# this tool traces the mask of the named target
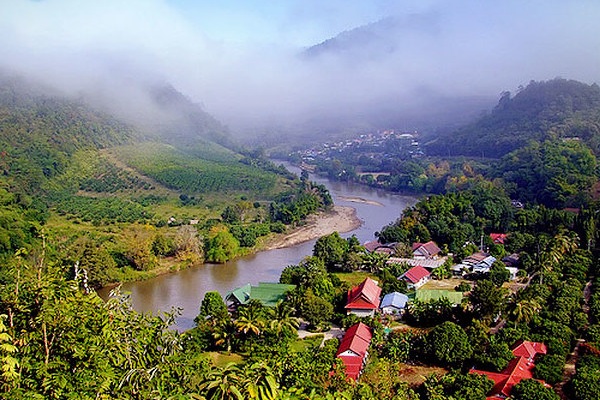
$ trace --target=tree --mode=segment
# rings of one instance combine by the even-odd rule
[[[175,255],[179,260],[188,261],[193,264],[199,263],[203,261],[202,239],[195,227],[188,225],[183,225],[178,228],[174,239]]]
[[[511,394],[511,398],[517,400],[560,400],[560,397],[550,388],[545,387],[542,383],[533,379],[526,379],[521,381],[513,387]],[[578,399],[583,399],[578,397]]]
[[[246,304],[238,307],[238,317],[234,323],[238,331],[245,334],[251,333],[257,336],[261,334],[265,326],[264,307],[258,300],[252,299]]]
[[[486,395],[492,388],[494,386],[494,382],[484,375],[474,374],[455,374],[446,378],[444,384],[446,393],[448,397],[457,400],[486,400]]]
[[[563,370],[565,366],[565,359],[561,355],[553,354],[547,354],[541,356],[539,360],[536,360],[534,374],[537,379],[543,380],[552,385],[561,382],[563,378]]]
[[[243,372],[235,363],[230,363],[225,366],[226,367],[213,369],[203,380],[198,387],[199,391],[203,393],[206,399],[211,400],[222,400],[231,399],[244,400],[245,398],[244,394],[242,393],[244,384],[243,381]]]
[[[224,263],[236,256],[240,244],[224,225],[216,225],[211,228],[208,235],[208,239],[206,245],[206,258],[208,262]]]
[[[301,306],[301,314],[314,328],[318,327],[325,322],[330,320],[333,315],[333,305],[321,297],[316,296],[311,289],[307,289],[304,296],[304,300]]]
[[[99,288],[111,282],[114,278],[114,272],[116,267],[116,263],[103,244],[86,237],[83,241],[78,241],[77,248],[77,259],[79,262],[79,267],[87,272],[90,286],[94,288]]]
[[[541,309],[539,301],[535,298],[524,298],[511,303],[512,304],[508,306],[511,308],[510,313],[514,320],[517,325],[522,322],[528,324],[533,318]]]
[[[510,272],[503,263],[499,261],[495,261],[490,269],[489,274],[489,278],[496,286],[501,287],[503,283],[510,281]]]
[[[12,338],[7,331],[8,330],[4,323],[7,316],[1,313],[0,318],[0,368],[1,372],[0,385],[1,389],[0,392],[9,392],[16,384],[20,375],[18,371],[19,369],[19,362],[13,355],[18,349],[12,342]]]
[[[217,291],[211,291],[206,293],[201,304],[199,315],[194,319],[197,325],[203,321],[207,319],[214,321],[221,321],[229,317],[227,307],[221,296]]]
[[[149,225],[136,225],[127,229],[123,232],[125,248],[124,253],[126,257],[135,268],[139,270],[149,270],[153,268],[157,265],[157,259],[153,251],[152,246],[154,242],[156,234],[156,228]]]
[[[577,360],[576,373],[572,379],[571,383],[571,387],[574,397],[579,400],[594,400],[600,398],[600,357],[596,354],[586,354]]]
[[[284,301],[280,301],[274,306],[272,318],[270,322],[270,327],[279,338],[294,335],[299,326],[299,320],[291,315],[295,310]]]
[[[470,295],[469,300],[472,306],[475,317],[488,320],[497,316],[504,307],[505,299],[508,293],[505,288],[498,288],[489,280],[482,280],[477,282]]]
[[[441,365],[446,366],[459,366],[465,361],[471,357],[473,351],[467,335],[461,327],[452,322],[448,321],[433,328],[426,337],[426,349],[428,354]]]
[[[328,271],[333,271],[344,270],[344,263],[346,255],[349,249],[349,243],[340,236],[338,232],[334,232],[331,234],[320,237],[316,242],[313,249],[313,256],[322,259]]]

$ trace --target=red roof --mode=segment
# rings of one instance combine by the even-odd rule
[[[416,266],[411,268],[401,276],[401,278],[405,278],[410,281],[409,282],[414,284],[419,282],[421,279],[430,275],[430,272],[425,269],[424,267],[420,266]]]
[[[436,255],[441,251],[435,242],[431,241],[430,241],[426,243],[418,243],[418,242],[413,244],[412,247],[413,252],[417,252],[428,258],[432,257]]]
[[[525,357],[531,360],[538,354],[547,354],[547,346],[543,343],[526,341],[524,340],[519,340],[513,345],[512,350],[513,354],[517,357]]]
[[[484,375],[495,382],[492,389],[488,394],[488,398],[493,398],[495,396],[509,397],[513,387],[523,379],[532,379],[535,365],[532,360],[537,353],[546,354],[547,349],[543,343],[531,342],[520,340],[513,347],[513,353],[515,357],[502,372],[498,373],[473,369],[469,372]],[[546,382],[539,380],[544,384]]]
[[[504,244],[506,237],[507,239],[507,234],[499,233],[490,233],[490,237],[493,242],[493,243],[500,244]]]
[[[372,338],[372,334],[368,326],[362,323],[357,323],[349,328],[346,332],[341,342],[335,357],[340,358],[346,367],[346,377],[356,380],[360,374],[367,352],[369,346]]]
[[[374,280],[367,278],[359,285],[353,288],[348,291],[348,301],[345,309],[378,309],[380,302],[381,289]]]
[[[352,379],[357,380],[359,376],[362,369],[363,362],[363,358],[354,356],[345,356],[343,355],[338,357],[343,363],[345,367],[345,373],[347,377]]]
[[[511,361],[507,367],[500,373],[495,373],[486,371],[472,370],[469,372],[487,376],[487,377],[494,381],[494,386],[487,396],[494,396],[501,395],[507,397],[510,395],[513,387],[523,379],[533,379],[533,373],[534,363],[523,357],[517,357]]]

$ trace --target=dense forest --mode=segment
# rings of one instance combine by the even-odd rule
[[[510,92],[504,92],[497,105],[492,111],[475,122],[446,136],[440,137],[426,145],[427,153],[432,155],[486,157],[499,158],[534,141],[539,142],[556,139],[575,139],[580,140],[590,147],[595,154],[600,154],[600,87],[596,84],[589,85],[572,80],[557,78],[549,81],[531,82],[525,87],[520,87],[518,92],[513,96]]]

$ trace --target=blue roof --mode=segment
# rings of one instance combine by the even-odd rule
[[[404,309],[409,299],[407,295],[402,293],[396,292],[391,292],[393,293],[386,294],[382,300],[379,308],[389,307],[391,306],[400,309]]]

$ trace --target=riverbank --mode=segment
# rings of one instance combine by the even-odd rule
[[[305,224],[281,235],[266,242],[262,250],[271,250],[289,247],[336,232],[343,233],[353,231],[362,225],[361,221],[358,217],[355,209],[351,207],[339,206],[334,206],[332,210],[309,216]]]

